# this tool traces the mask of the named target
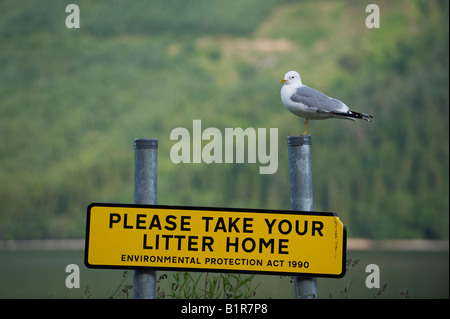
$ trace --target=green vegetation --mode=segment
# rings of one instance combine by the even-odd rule
[[[252,282],[256,275],[248,275],[225,273],[214,274],[212,273],[200,273],[178,272],[173,274],[173,278],[169,279],[167,274],[160,275],[158,282],[157,298],[192,299],[248,299],[254,297],[256,293],[256,289],[260,284],[252,287]],[[164,280],[169,280],[168,285],[168,292],[162,287]]]
[[[303,120],[293,116],[281,105],[279,79],[290,69],[299,71],[305,83],[344,101],[354,110],[374,114],[374,123],[331,120],[311,122],[315,211],[336,211],[352,237],[448,239],[449,181],[448,1],[380,1],[381,29],[366,29],[366,2],[342,1],[193,1],[76,1],[81,11],[81,29],[67,29],[64,24],[67,1],[21,1],[0,1],[0,183],[0,239],[74,238],[84,236],[86,206],[92,202],[133,203],[133,138],[159,138],[158,177],[158,200],[159,204],[290,209],[286,137],[303,132]],[[257,164],[173,164],[170,159],[170,132],[177,127],[191,129],[193,119],[201,119],[203,127],[279,128],[279,171],[272,175],[259,175]]]

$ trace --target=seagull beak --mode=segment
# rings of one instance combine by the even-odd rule
[[[278,82],[281,83],[287,82],[287,80],[283,79],[282,79]]]

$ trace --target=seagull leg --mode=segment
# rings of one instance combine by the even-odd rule
[[[308,118],[306,118],[305,121],[305,129],[303,135],[307,135],[307,128],[308,122]]]

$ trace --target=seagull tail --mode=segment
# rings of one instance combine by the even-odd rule
[[[346,112],[348,113],[334,113],[337,115],[345,117],[345,118],[353,120],[357,119],[361,119],[369,122],[373,122],[372,121],[373,116],[368,114],[351,111]]]

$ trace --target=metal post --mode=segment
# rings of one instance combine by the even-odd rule
[[[134,139],[135,157],[134,193],[135,204],[140,204],[157,205],[157,157],[158,139]],[[156,299],[156,271],[150,270],[134,270],[133,283],[133,299]]]
[[[311,157],[310,151],[311,145],[311,135],[302,135],[300,136],[288,136],[288,143],[289,168],[290,194],[291,209],[299,211],[313,211],[313,193],[312,180]],[[317,278],[305,276],[296,276],[294,282],[295,294],[295,298],[310,299],[318,299]]]

